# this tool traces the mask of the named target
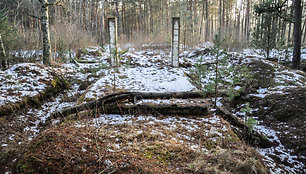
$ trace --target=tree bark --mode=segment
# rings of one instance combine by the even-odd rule
[[[7,65],[5,58],[6,60],[7,55],[6,57],[6,53],[3,42],[1,32],[0,33],[0,45],[2,50],[2,54],[0,54],[1,62],[3,70],[5,70],[7,68],[6,63]]]
[[[119,9],[119,4],[118,0],[116,0],[116,15],[117,21],[116,19],[117,25],[117,29],[118,35],[116,36],[119,36],[120,32],[120,28],[121,24],[119,25],[120,20]]]
[[[51,46],[50,39],[49,22],[49,17],[48,0],[40,0],[40,1],[42,4],[42,13],[41,24],[42,28],[43,42],[43,63],[46,65],[51,65]]]
[[[298,69],[300,65],[301,53],[301,35],[302,37],[301,31],[302,15],[302,11],[301,0],[295,0],[294,3],[295,7],[294,28],[294,48],[293,53],[292,68],[294,69]]]
[[[208,41],[210,36],[209,25],[209,17],[208,4],[208,0],[205,0],[206,7],[205,11],[206,9],[206,24],[205,39],[206,43]]]

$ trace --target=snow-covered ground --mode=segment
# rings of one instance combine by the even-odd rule
[[[79,127],[92,126],[98,128],[103,128],[107,127],[107,130],[113,134],[113,136],[117,137],[121,134],[126,134],[125,132],[121,132],[120,128],[125,127],[130,127],[129,131],[136,131],[132,134],[129,134],[129,136],[141,136],[145,131],[145,136],[153,136],[157,135],[160,137],[158,141],[166,145],[171,145],[170,143],[176,142],[177,143],[188,147],[193,150],[201,152],[208,152],[209,150],[206,143],[198,143],[202,141],[202,137],[206,141],[211,143],[211,146],[220,146],[222,142],[222,139],[231,138],[235,139],[234,135],[227,132],[231,130],[228,124],[222,119],[218,116],[212,115],[214,116],[193,118],[175,117],[171,116],[162,118],[157,118],[153,116],[146,116],[124,115],[100,115],[100,116],[89,121],[80,121],[75,124]],[[121,148],[120,143],[119,141],[113,150],[120,150]],[[174,134],[169,134],[169,132],[174,132],[178,132]],[[201,135],[201,139],[198,138],[199,134]],[[224,138],[225,135],[229,137]]]
[[[153,50],[144,50],[140,51],[132,50],[124,55],[122,55],[122,62],[124,62],[124,67],[117,69],[115,75],[113,70],[109,70],[99,71],[104,75],[94,85],[89,88],[86,94],[86,99],[93,99],[101,97],[107,92],[114,90],[114,83],[116,89],[136,91],[157,91],[161,92],[176,91],[190,91],[196,89],[185,75],[191,72],[194,64],[200,61],[202,64],[213,63],[215,59],[210,52],[205,52],[205,47],[199,46],[196,50],[186,51],[181,54],[180,63],[184,65],[189,64],[190,68],[182,67],[178,69],[170,67],[170,57],[165,51]],[[275,62],[266,59],[255,50],[245,50],[241,53],[234,52],[229,54],[229,60],[228,69],[232,66],[240,66],[241,64],[251,64],[255,61],[260,61],[267,65],[271,65],[275,70],[273,78],[276,85],[265,88],[259,88],[255,93],[249,95],[261,98],[277,93],[283,93],[287,89],[305,87],[306,78],[304,72],[297,70],[291,70]],[[297,156],[291,154],[292,149],[286,149],[279,140],[277,135],[273,129],[263,126],[259,123],[255,128],[260,132],[266,133],[269,137],[274,137],[273,141],[277,141],[279,146],[266,149],[257,149],[265,158],[266,163],[270,168],[271,173],[287,172],[294,173],[303,170],[304,164],[298,161]],[[137,117],[133,119],[126,117],[107,115],[102,115],[100,118],[92,120],[92,123],[105,124],[120,124],[125,123],[130,124],[141,118]],[[282,156],[281,161],[288,161],[292,166],[278,165],[271,159],[270,155]],[[202,82],[209,82],[214,76],[215,71],[211,71]],[[283,54],[275,51],[272,52],[274,56]],[[230,82],[234,74],[230,74],[227,80]],[[151,102],[168,102],[170,101],[164,101],[152,100]],[[239,90],[241,86],[237,86],[234,90]],[[302,57],[305,57],[306,52],[303,52]],[[151,118],[149,120],[155,120]],[[192,119],[190,122],[193,123]]]
[[[109,92],[115,88],[121,90],[137,91],[142,92],[177,92],[192,91],[197,89],[189,82],[188,78],[184,73],[184,71],[178,68],[172,68],[166,67],[162,69],[158,69],[154,67],[136,67],[134,68],[119,68],[114,74],[114,70],[108,70],[104,72],[104,76],[99,79],[87,92],[85,98],[86,100],[99,98],[103,96],[105,92]]]
[[[278,62],[282,63],[288,62],[292,62],[293,52],[293,48],[290,48],[281,50],[273,49],[270,52],[269,56],[270,58],[278,60]],[[262,59],[266,59],[265,58],[266,53],[264,51],[257,49],[244,49],[242,52],[243,55],[245,56],[254,57],[258,57]],[[304,62],[306,61],[306,47],[305,47],[301,49],[301,61]]]
[[[68,98],[75,95],[76,93],[81,94],[85,93],[85,101],[96,99],[101,97],[106,93],[118,90],[161,92],[176,92],[193,91],[197,89],[190,80],[187,75],[194,70],[194,65],[200,61],[203,64],[212,63],[216,60],[209,51],[205,51],[208,46],[212,46],[212,44],[202,44],[192,50],[187,50],[181,53],[180,63],[185,67],[177,68],[171,68],[169,50],[156,50],[150,49],[138,51],[132,48],[126,53],[120,56],[122,67],[115,69],[109,67],[108,59],[109,55],[107,46],[104,48],[92,47],[87,49],[86,53],[73,63],[64,63],[62,69],[55,69],[60,73],[67,72],[66,77],[94,83],[85,91],[78,90],[79,85],[73,86],[67,94]],[[174,138],[177,142],[190,140],[189,146],[195,149],[208,150],[199,146],[192,132],[197,132],[201,131],[202,126],[209,127],[205,130],[208,135],[215,135],[215,141],[223,135],[219,133],[228,130],[228,127],[222,123],[222,119],[215,115],[207,118],[185,118],[169,117],[158,119],[152,116],[131,116],[109,115],[100,115],[98,118],[92,119],[85,123],[81,121],[77,124],[81,126],[88,124],[99,127],[107,125],[120,125],[127,124],[144,127],[149,125],[152,134],[156,133],[161,135],[161,140]],[[12,67],[6,71],[0,71],[0,105],[9,102],[18,102],[22,96],[33,96],[45,89],[47,85],[51,85],[52,77],[50,68],[43,67],[32,64],[20,64]],[[229,53],[228,67],[237,66],[241,63],[251,63],[254,61],[261,61],[266,64],[273,66],[275,70],[273,79],[278,85],[259,89],[255,93],[250,95],[263,98],[274,93],[283,93],[284,89],[289,88],[305,87],[305,73],[295,70],[291,70],[270,60],[266,60],[263,56],[257,53],[258,51],[249,49],[239,53]],[[270,149],[257,149],[261,154],[265,156],[266,163],[270,168],[271,173],[291,172],[295,173],[296,169],[303,168],[304,165],[297,161],[295,156],[290,155],[290,150],[285,148],[277,138],[277,134],[272,130],[259,124],[256,128],[261,131],[270,135],[276,138],[280,145],[278,147]],[[23,128],[24,132],[30,131],[32,136],[39,133],[39,124],[44,122],[52,112],[57,111],[69,106],[75,105],[78,101],[72,101],[66,102],[61,95],[56,97],[53,101],[47,102],[37,109],[31,109],[26,113],[19,116],[20,120],[29,117],[33,118],[28,125]],[[273,154],[284,156],[282,159],[296,164],[294,168],[283,166],[285,169],[280,169],[268,155]],[[174,137],[167,135],[167,129],[177,129],[184,128],[184,134]],[[207,84],[214,76],[214,71],[212,71],[201,81]],[[148,102],[164,102],[166,103],[185,102],[180,100],[152,100]],[[155,125],[163,125],[161,129],[154,129]],[[303,51],[302,58],[305,60],[306,51]],[[15,134],[9,134],[10,139],[14,139]],[[232,72],[227,79],[231,79],[234,74]],[[282,54],[272,51],[273,55]],[[2,142],[2,146],[7,146],[7,143]],[[240,90],[239,85],[234,90]],[[139,135],[144,130],[139,130]],[[103,48],[106,52],[102,52]],[[91,77],[94,73],[95,77]]]
[[[52,81],[55,81],[56,75],[60,75],[64,73],[61,69],[57,69],[43,66],[37,64],[29,63],[23,63],[21,64],[17,64],[5,71],[0,71],[0,106],[21,101],[25,97],[32,97],[37,95],[42,92],[48,88],[52,87]]]

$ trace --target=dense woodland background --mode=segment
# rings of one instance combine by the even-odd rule
[[[294,14],[294,2],[290,0],[56,0],[1,0],[0,5],[1,12],[0,13],[1,21],[0,25],[2,37],[6,50],[35,49],[42,50],[42,26],[40,21],[43,15],[42,4],[47,2],[49,10],[51,41],[51,45],[52,51],[59,52],[65,52],[69,50],[91,45],[104,45],[108,43],[107,22],[108,17],[118,17],[119,42],[121,45],[129,42],[141,44],[146,43],[150,43],[170,45],[171,39],[170,37],[172,17],[181,17],[181,44],[186,45],[194,45],[208,41],[212,41],[214,35],[218,33],[226,40],[224,47],[226,48],[237,49],[249,47],[257,47],[263,49],[282,48],[291,47],[293,42]],[[302,43],[305,43],[306,33],[305,7],[302,12],[303,16],[301,26],[302,33],[301,34]],[[304,2],[300,2],[303,8]]]

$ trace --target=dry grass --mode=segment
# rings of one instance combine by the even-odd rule
[[[198,156],[191,165],[192,171],[198,173],[228,173],[224,171],[237,174],[247,174],[269,173],[265,167],[256,156],[257,156],[255,152],[246,146],[243,146],[237,149],[221,149],[219,148],[211,150],[210,152],[204,155]]]
[[[130,117],[129,123],[115,124],[108,124],[104,122],[97,122],[88,120],[67,122],[57,127],[46,130],[30,144],[29,148],[19,160],[17,166],[18,172],[25,173],[98,173],[109,168],[105,161],[111,161],[116,172],[117,173],[223,173],[227,171],[227,173],[266,173],[266,169],[260,159],[260,156],[252,149],[239,140],[235,134],[231,131],[230,126],[226,121],[222,120],[215,123],[196,121],[192,124],[199,128],[192,131],[186,128],[190,123],[186,120],[177,117],[177,121],[173,120],[175,123],[171,124],[154,120],[150,117],[144,120],[140,120],[136,117]],[[213,128],[222,131],[222,136],[215,134]],[[122,166],[128,166],[123,169]]]
[[[68,51],[66,50],[72,49],[77,50],[77,49],[89,46],[93,46],[98,45],[97,40],[99,39],[94,37],[88,32],[84,29],[76,24],[64,23],[57,23],[50,27],[51,35],[51,40],[54,51],[61,52]]]
[[[155,159],[150,159],[140,154],[138,154],[129,150],[115,151],[117,152],[112,151],[112,142],[115,142],[116,137],[105,135],[92,128],[79,128],[72,126],[62,126],[50,129],[42,133],[42,135],[32,142],[28,151],[24,155],[17,165],[18,172],[25,173],[99,173],[106,170],[109,167],[106,161],[111,161],[116,173],[173,173],[173,171],[167,169],[165,165],[161,164]]]

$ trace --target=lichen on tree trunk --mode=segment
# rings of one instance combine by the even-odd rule
[[[42,4],[42,11],[41,24],[42,28],[43,42],[43,63],[46,65],[50,65],[51,63],[51,49],[50,38],[49,23],[49,19],[48,0],[40,0],[40,1]]]

